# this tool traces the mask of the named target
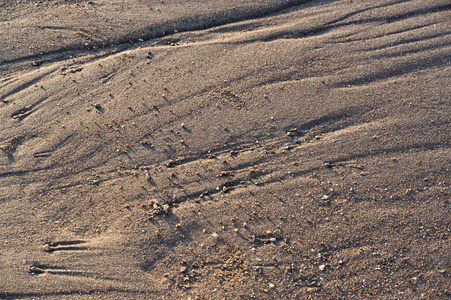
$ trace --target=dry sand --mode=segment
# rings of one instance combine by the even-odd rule
[[[451,296],[450,119],[451,6],[448,0],[304,1],[169,1],[24,1],[0,0],[0,299],[447,299]]]

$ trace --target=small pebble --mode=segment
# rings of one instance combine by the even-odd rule
[[[36,274],[41,274],[45,272],[45,270],[41,268],[35,266],[31,266],[28,271],[29,273]]]
[[[234,156],[238,155],[239,152],[235,150],[232,150],[229,152],[231,156]]]
[[[166,167],[171,168],[175,166],[176,165],[175,161],[171,160],[170,160],[166,163]]]
[[[47,252],[51,252],[52,250],[51,246],[49,244],[45,244],[43,247],[43,250]]]

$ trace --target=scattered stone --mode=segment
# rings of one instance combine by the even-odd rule
[[[34,274],[42,274],[46,271],[45,270],[39,267],[35,266],[30,266],[29,270],[28,271],[29,273]]]
[[[239,152],[235,150],[232,150],[229,152],[231,156],[234,156],[238,155]]]
[[[168,212],[169,206],[167,205],[163,205],[163,206],[158,203],[159,202],[154,202],[153,205],[152,204],[154,211],[155,209],[158,214],[166,214]]]
[[[276,238],[270,238],[270,241],[274,243],[275,241],[276,243]]]
[[[326,267],[327,266],[323,264],[318,267],[320,271],[324,271]]]
[[[330,168],[332,168],[332,164],[330,162],[326,162],[324,163],[325,167]]]
[[[358,165],[349,165],[350,168],[354,168],[359,170],[363,170],[364,168],[364,166]]]
[[[82,71],[83,68],[81,67],[69,67],[71,68],[67,68],[66,70],[67,72],[65,73],[74,73]]]
[[[100,106],[102,105],[98,103],[97,104],[96,103],[94,107],[99,110],[103,107]]]
[[[176,166],[176,162],[175,161],[171,159],[172,160],[170,160],[166,163],[166,167],[171,168],[175,167]]]
[[[275,287],[275,284],[271,283],[269,283],[269,288],[271,288],[271,289]]]
[[[227,171],[221,171],[219,175],[219,177],[221,177],[234,176],[234,173]]]
[[[181,125],[181,128],[185,129],[186,127],[187,126],[183,123],[181,123],[180,127]]]
[[[149,148],[153,147],[152,143],[149,141],[142,141],[141,144],[146,147]]]
[[[91,184],[94,185],[98,186],[101,181],[101,180],[97,175],[95,178],[91,180]],[[117,152],[119,152],[118,150]]]
[[[183,266],[182,268],[181,266],[180,273],[185,273],[186,272],[188,268],[186,266]]]
[[[43,247],[43,250],[47,252],[52,252],[53,250],[53,249],[49,244],[45,244]]]
[[[148,206],[143,206],[144,208],[149,207],[152,209],[148,212],[147,211],[148,217],[149,219],[153,219],[154,216],[158,215],[162,215],[164,216],[169,214],[170,212],[170,206],[167,204],[161,205],[157,202],[155,201],[151,201]]]
[[[41,63],[42,65],[44,61],[40,60],[36,61],[34,61],[32,62],[32,66],[36,66],[36,67],[41,65]]]
[[[394,201],[398,201],[402,199],[401,196],[398,195],[398,194],[394,194],[390,196],[389,199],[389,200]]]
[[[294,142],[297,144],[301,144],[306,141],[306,139],[302,137],[303,138],[297,138]]]
[[[412,194],[414,189],[413,188],[410,188],[406,189],[404,194],[407,195],[408,195]]]

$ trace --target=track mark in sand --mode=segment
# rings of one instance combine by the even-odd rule
[[[371,37],[371,40],[384,39],[389,38],[393,36],[399,36],[404,35],[409,38],[413,35],[421,31],[431,29],[437,26],[443,26],[442,22],[437,23],[435,22],[429,22],[431,23],[421,25],[417,25],[411,26],[412,25],[407,25],[403,28],[399,30],[387,29],[389,31],[384,31],[381,33],[377,33]],[[367,30],[359,31],[343,37],[340,39],[333,41],[333,43],[342,43],[363,42],[367,42],[369,37],[358,37],[363,33],[367,33],[372,30],[368,29]],[[404,44],[403,40],[399,40],[394,42],[393,41],[388,44],[391,46]],[[375,47],[373,48],[364,49],[364,51],[371,50],[378,50],[383,47]]]
[[[114,70],[100,76],[99,79],[104,85],[116,77],[117,71],[118,70]]]
[[[334,132],[348,127],[352,125],[352,117],[362,113],[367,113],[373,109],[372,107],[361,108],[357,107],[352,107],[345,109],[336,111],[308,121],[303,123],[285,128],[286,136],[294,138],[294,142],[298,144],[305,141],[312,140],[317,136]]]
[[[24,90],[33,85],[38,83],[40,81],[46,76],[54,72],[57,69],[53,69],[48,72],[42,74],[34,78],[19,85],[3,95],[0,95],[0,100],[4,102],[5,103],[9,103],[6,99],[12,95],[16,94],[23,90]]]
[[[362,86],[378,82],[383,81],[396,77],[402,76],[411,73],[434,68],[440,66],[448,65],[451,60],[451,54],[440,54],[432,55],[428,57],[421,59],[412,60],[406,63],[401,63],[397,65],[390,65],[384,70],[370,74],[365,75],[349,80],[339,81],[332,85],[336,88],[346,88],[358,86]]]
[[[93,37],[98,37],[96,38],[100,39],[104,38],[104,36],[94,33],[82,28],[73,28],[61,26],[52,26],[49,25],[45,26],[41,26],[38,28],[43,29],[59,31],[70,31],[80,35],[86,38],[93,39]]]
[[[18,293],[10,293],[0,292],[0,299],[30,299],[46,297],[50,297],[53,299],[57,299],[59,295],[60,297],[69,296],[73,296],[77,298],[75,299],[80,299],[80,297],[85,296],[96,295],[96,298],[99,299],[100,295],[106,295],[109,293],[124,293],[122,299],[128,299],[133,298],[130,293],[141,296],[138,298],[146,299],[150,298],[149,293],[139,290],[133,290],[129,288],[124,289],[112,288],[113,287],[99,289],[98,287],[94,289],[80,289],[65,291],[40,292]]]
[[[24,120],[26,118],[31,115],[34,111],[33,109],[37,106],[43,102],[48,98],[45,97],[43,98],[42,98],[31,105],[26,106],[15,111],[11,114],[11,118],[16,119],[20,121]]]
[[[24,175],[31,174],[42,171],[48,171],[54,167],[52,166],[48,166],[50,167],[41,168],[26,170],[21,170],[6,172],[0,173],[0,178],[5,177],[26,176]]]
[[[18,137],[14,137],[0,144],[0,150],[4,151],[5,152],[11,153],[11,154],[15,152],[18,146],[22,144],[25,139],[25,137],[23,136],[16,136]]]
[[[3,151],[8,157],[8,159],[10,163],[14,162],[14,154],[18,147],[24,142],[25,138],[25,136],[18,136],[10,139],[0,144],[0,151]]]
[[[56,271],[61,270],[65,270],[65,268],[60,266],[52,266],[45,264],[34,263],[29,267],[28,272],[31,274],[36,275],[43,274],[49,271],[56,270]]]
[[[221,89],[217,88],[213,90],[210,93],[214,98],[219,100],[225,104],[239,110],[247,110],[249,109],[246,103],[237,95],[228,89]]]
[[[344,166],[346,163],[355,161],[357,159],[372,157],[396,153],[407,153],[413,150],[417,150],[432,149],[443,146],[441,142],[432,142],[428,143],[426,142],[424,143],[414,143],[407,145],[403,146],[383,147],[370,151],[357,153],[353,153],[352,155],[345,156],[330,160],[329,163],[333,165],[337,164],[338,165]],[[359,168],[359,166],[355,165],[349,167],[353,168]]]
[[[314,136],[341,130],[352,125],[350,118],[363,109],[356,107],[340,111],[333,112],[298,125],[296,129],[292,132],[293,126],[289,127],[287,136],[293,138],[292,144],[282,148],[278,146],[281,142],[280,138],[264,140],[265,149],[261,151],[255,148],[255,144],[235,144],[211,150],[198,156],[186,157],[170,160],[166,163],[166,167],[173,169],[174,176],[169,181],[164,183],[168,192],[160,195],[167,203],[183,203],[206,197],[211,197],[220,193],[226,193],[240,189],[248,184],[255,185],[264,185],[293,177],[303,177],[324,167],[324,165],[300,169],[287,174],[269,166],[268,163],[275,160],[285,160],[286,155],[299,146],[294,144],[303,144],[318,143]],[[201,171],[194,177],[177,176],[182,165]],[[163,182],[157,173],[149,176],[159,183]]]
[[[286,29],[276,33],[270,34],[263,38],[258,38],[266,42],[269,42],[280,39],[299,39],[314,36],[318,36],[326,33],[332,30],[336,30],[338,26],[355,25],[351,22],[344,24],[339,23],[359,14],[364,13],[380,8],[384,8],[401,3],[407,0],[401,0],[399,1],[395,1],[389,4],[384,4],[355,11],[346,14],[340,17],[320,25],[314,27],[298,30],[300,29],[292,28]]]
[[[102,49],[107,44],[111,44],[128,49],[133,47],[133,43],[167,37],[175,30],[179,32],[190,32],[214,28],[224,25],[255,19],[274,14],[290,8],[303,5],[312,0],[287,0],[285,1],[280,1],[276,4],[268,5],[256,5],[253,10],[248,11],[236,9],[231,9],[206,13],[201,17],[196,14],[192,16],[187,16],[174,20],[174,22],[165,22],[155,24],[149,23],[140,28],[138,27],[122,36],[105,36],[88,31],[84,29],[74,29],[62,26],[44,26],[41,28],[53,31],[72,31],[84,37],[92,40],[91,45]],[[68,57],[70,53],[80,50],[86,51],[86,46],[76,43],[64,45],[59,48],[46,50],[40,49],[39,53],[32,53],[31,55],[5,60],[0,60],[0,65],[23,62],[39,56],[59,54]],[[192,22],[193,16],[199,22]],[[174,27],[174,23],[180,25]],[[149,24],[152,28],[149,32]],[[94,38],[98,39],[96,42]]]
[[[43,246],[43,250],[50,253],[52,252],[59,251],[79,251],[88,250],[88,247],[84,246],[79,246],[77,245],[83,244],[87,243],[86,242],[82,240],[75,240],[73,241],[64,241],[53,243],[48,243]]]
[[[54,152],[65,144],[72,138],[78,134],[76,133],[72,133],[55,143],[50,147],[44,150],[38,151],[33,153],[33,156],[36,157],[43,157],[51,155]]]
[[[11,118],[16,119],[17,119],[21,120],[25,118],[30,114],[31,106],[27,106],[25,107],[24,107],[15,111],[11,114]]]
[[[105,278],[99,274],[91,272],[82,271],[69,269],[63,266],[57,266],[45,264],[34,263],[28,268],[28,272],[32,275],[36,275],[47,274],[64,276],[87,277],[97,279],[99,278],[108,280],[110,278]]]

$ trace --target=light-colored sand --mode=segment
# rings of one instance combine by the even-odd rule
[[[0,42],[0,252],[0,299],[308,299],[445,299],[451,295],[450,206],[450,79],[451,39],[450,5],[448,1],[312,1],[296,5],[296,1],[206,1],[170,1],[150,3],[132,0],[119,2],[48,2],[0,3],[0,32],[8,38]],[[159,29],[143,35],[144,42],[136,42],[145,26]],[[91,50],[107,41],[117,46]]]

